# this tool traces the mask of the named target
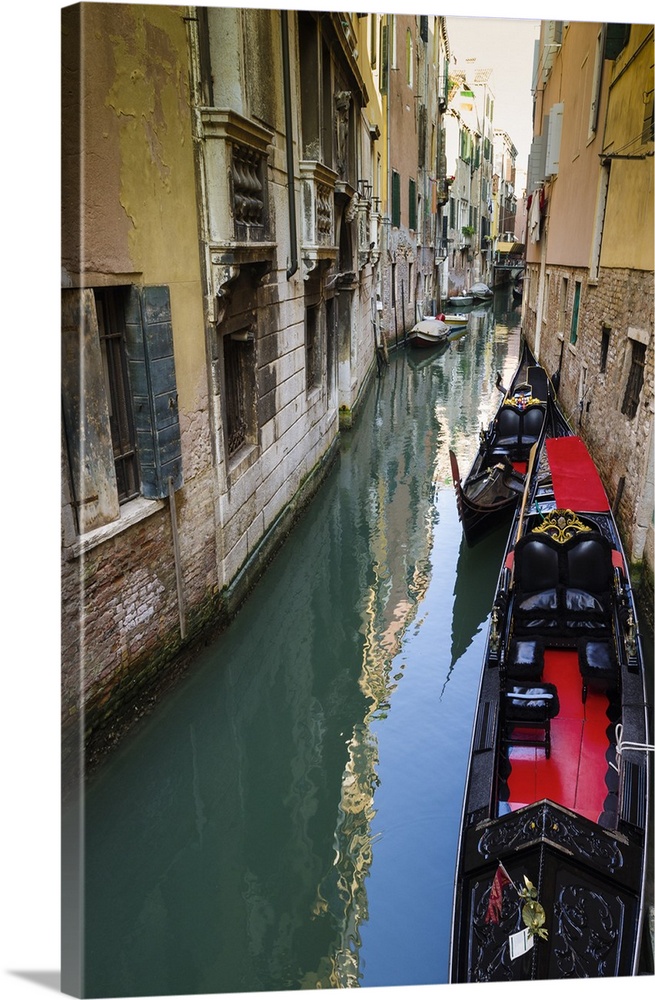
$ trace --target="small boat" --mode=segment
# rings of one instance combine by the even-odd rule
[[[474,300],[473,295],[468,294],[464,293],[465,294],[450,296],[447,301],[452,305],[457,306],[469,306],[473,305]]]
[[[428,347],[433,347],[447,342],[448,335],[450,331],[449,326],[444,322],[436,317],[425,317],[415,324],[413,328],[409,331],[407,336],[411,346],[423,348]]]
[[[473,284],[470,290],[471,294],[476,301],[486,301],[493,298],[493,291],[484,283],[478,282]]]
[[[451,314],[442,314],[437,318],[440,318],[450,326],[466,326],[468,323],[468,318],[469,314],[461,313],[455,313]]]
[[[582,439],[570,433],[548,439],[513,521],[493,601],[482,666],[465,789],[456,865],[449,976],[451,983],[633,976],[639,974],[647,876],[650,772],[649,714],[644,661],[627,561],[604,488]]]
[[[500,374],[496,383],[505,395],[487,430],[481,430],[479,449],[468,474],[462,482],[456,454],[450,450],[450,460],[460,520],[468,543],[473,544],[487,531],[512,515],[524,490],[529,458],[533,445],[537,445],[537,459],[547,433],[563,431],[564,419],[554,401],[554,392],[544,369],[538,365],[524,342],[520,360],[508,391],[500,385]]]

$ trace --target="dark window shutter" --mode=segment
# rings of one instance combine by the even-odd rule
[[[381,73],[380,84],[380,91],[383,95],[387,93],[389,68],[388,61],[388,27],[385,23],[381,30],[381,48],[380,69]]]
[[[416,231],[417,225],[416,183],[413,179],[409,179],[409,188],[408,192],[409,198],[409,228]]]
[[[394,171],[392,173],[392,225],[396,227],[400,226],[401,213],[400,204],[400,176],[398,172]]]
[[[605,58],[610,59],[616,59],[629,40],[630,28],[630,24],[618,23],[607,23],[605,46]]]
[[[169,290],[167,286],[151,286],[140,288],[132,286],[126,309],[126,341],[131,388],[133,399],[142,493],[147,498],[162,498],[168,495],[168,478],[172,477],[174,490],[183,485],[180,435]]]
[[[427,44],[428,38],[428,15],[420,15],[420,37],[423,42]]]

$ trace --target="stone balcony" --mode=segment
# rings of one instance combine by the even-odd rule
[[[338,173],[317,161],[301,161],[299,165],[301,184],[301,254],[306,278],[322,266],[327,267],[337,259],[337,248],[335,244],[334,196]]]

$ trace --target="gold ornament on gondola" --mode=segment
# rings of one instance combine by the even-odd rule
[[[555,542],[562,543],[582,532],[588,532],[592,530],[589,526],[584,524],[572,510],[558,508],[545,515],[542,522],[532,530],[534,534],[548,534]]]
[[[519,895],[525,902],[522,911],[522,918],[524,923],[528,929],[529,936],[537,936],[547,940],[548,932],[544,926],[546,918],[545,911],[542,905],[538,902],[536,888],[526,875],[524,875],[525,887],[519,890]]]

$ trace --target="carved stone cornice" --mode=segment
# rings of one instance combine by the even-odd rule
[[[223,139],[249,146],[263,154],[267,153],[268,148],[273,142],[275,134],[258,123],[246,118],[235,111],[230,109],[210,108],[206,107],[200,109],[200,114],[204,139]]]

